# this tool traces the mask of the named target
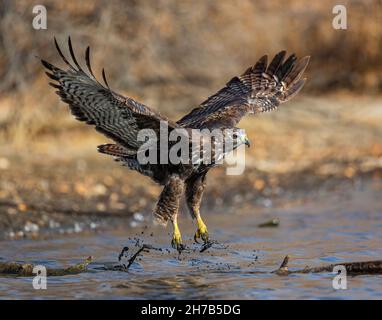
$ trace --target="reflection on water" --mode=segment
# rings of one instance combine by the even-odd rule
[[[202,253],[198,253],[199,246],[192,244],[191,237],[195,227],[189,219],[184,217],[182,223],[185,240],[190,246],[190,250],[179,257],[174,250],[151,251],[142,255],[141,259],[134,263],[128,272],[100,270],[116,263],[120,249],[126,245],[135,250],[134,241],[127,239],[137,233],[144,242],[170,250],[168,230],[150,225],[142,235],[140,230],[121,225],[118,229],[106,233],[48,240],[36,240],[4,241],[0,243],[0,259],[41,264],[51,267],[62,267],[80,262],[91,254],[95,261],[88,266],[91,272],[61,277],[49,277],[47,290],[33,290],[31,278],[2,277],[0,291],[0,298],[24,298],[41,299],[46,298],[169,299],[290,299],[298,298],[311,299],[350,299],[359,298],[382,299],[382,276],[361,276],[348,278],[348,289],[337,291],[332,288],[332,274],[294,274],[287,276],[279,276],[270,272],[277,269],[286,254],[291,255],[290,268],[297,268],[350,261],[382,259],[382,219],[382,204],[379,200],[380,189],[358,192],[339,201],[336,197],[328,195],[318,200],[307,201],[303,206],[269,209],[262,211],[258,209],[238,215],[221,213],[207,214],[206,218],[212,235],[220,242],[229,246],[225,249],[213,247]],[[280,226],[275,228],[257,228],[258,223],[277,216],[280,220]]]

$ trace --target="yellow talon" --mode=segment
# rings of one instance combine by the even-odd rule
[[[172,241],[171,243],[173,248],[177,250],[179,253],[184,249],[184,245],[182,244],[182,240],[180,231],[178,225],[176,221],[173,221],[173,236]]]
[[[206,243],[208,240],[208,232],[207,228],[205,224],[201,218],[202,217],[197,217],[197,220],[198,228],[194,236],[194,241],[198,243],[197,239],[201,239],[200,238]]]

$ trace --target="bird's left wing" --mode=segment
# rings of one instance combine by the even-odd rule
[[[294,53],[284,61],[286,52],[282,51],[274,57],[269,65],[267,65],[267,56],[263,56],[255,65],[247,69],[242,75],[233,78],[219,91],[177,122],[180,126],[195,128],[206,128],[233,127],[240,121],[242,117],[248,113],[256,113],[269,111],[277,108],[280,104],[289,100],[299,92],[305,83],[305,79],[300,79],[309,61],[309,57],[305,57],[298,61]]]
[[[79,120],[95,126],[96,129],[123,146],[132,150],[137,150],[143,143],[137,139],[138,134],[141,129],[153,129],[155,132],[159,130],[161,121],[167,121],[170,129],[178,126],[146,106],[130,98],[121,95],[111,90],[106,80],[104,69],[102,72],[105,86],[100,83],[95,77],[90,66],[89,51],[89,46],[86,51],[86,62],[89,73],[85,72],[78,63],[75,57],[70,39],[70,36],[68,42],[70,52],[74,65],[71,64],[62,53],[55,38],[55,45],[61,57],[68,66],[68,70],[63,70],[42,59],[42,63],[48,70],[47,74],[54,82],[49,84],[57,89],[56,93],[69,105],[72,114]]]

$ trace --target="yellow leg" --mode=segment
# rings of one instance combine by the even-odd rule
[[[201,238],[204,242],[206,242],[208,241],[208,231],[206,226],[201,217],[199,213],[196,215],[197,225],[198,223],[198,228],[194,236],[194,237],[195,242],[199,242],[196,240]]]
[[[182,241],[180,230],[178,226],[177,219],[177,217],[175,216],[172,221],[173,227],[173,236],[172,241],[171,243],[173,248],[176,249],[180,253],[184,248]]]

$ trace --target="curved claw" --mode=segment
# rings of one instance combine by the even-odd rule
[[[185,247],[182,243],[182,241],[181,237],[176,234],[174,234],[171,243],[172,247],[178,251],[180,255],[180,253],[185,249]]]
[[[194,241],[199,244],[200,243],[196,240],[198,239],[202,239],[204,243],[207,243],[209,238],[209,235],[206,227],[204,225],[204,228],[198,228],[194,236]]]

